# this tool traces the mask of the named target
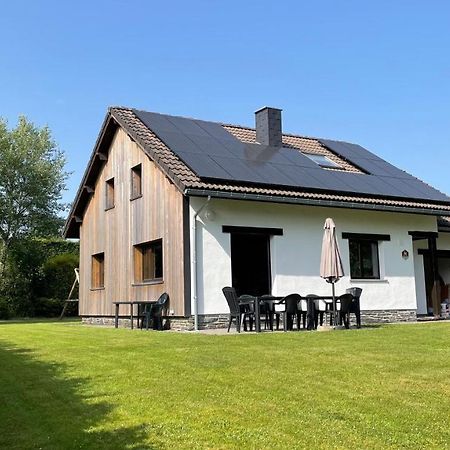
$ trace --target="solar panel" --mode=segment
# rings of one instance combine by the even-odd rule
[[[286,184],[295,187],[299,187],[317,189],[323,189],[323,184],[318,179],[314,177],[311,170],[309,169],[291,165],[277,165],[277,166],[286,178]]]
[[[309,158],[301,153],[299,150],[295,149],[281,148],[280,152],[285,158],[289,160],[292,165],[314,169],[317,169],[317,164]]]
[[[174,116],[167,116],[167,118],[172,125],[178,129],[181,133],[189,135],[194,134],[192,135],[205,136],[210,136],[210,134],[196,121],[178,117]]]
[[[363,169],[369,174],[364,177],[367,184],[367,189],[359,192],[367,192],[370,185],[377,190],[374,194],[417,199],[423,199],[435,201],[450,201],[450,198],[419,180],[382,159],[360,146],[339,141],[325,140],[321,139],[320,142],[336,154],[347,159]]]
[[[450,201],[448,197],[392,165],[360,146],[340,141],[320,140],[322,144],[336,154],[363,169],[367,174],[326,170],[296,149],[271,147],[258,144],[242,142],[217,123],[133,110],[137,117],[150,129],[195,173],[202,179],[221,180],[297,188],[305,188],[340,192],[422,199],[441,201]]]
[[[224,180],[231,179],[231,174],[213,160],[211,157],[203,155],[199,153],[193,153],[177,152],[178,155],[188,167],[192,169],[200,178],[214,178]]]
[[[380,160],[381,158],[374,154],[370,152],[366,149],[356,144],[353,144],[341,141],[337,141],[325,139],[318,139],[321,143],[346,159],[352,160],[352,158],[359,157],[357,158]]]

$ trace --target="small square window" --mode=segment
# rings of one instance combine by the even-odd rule
[[[104,253],[100,253],[92,255],[91,274],[91,288],[96,289],[104,288]]]
[[[163,260],[162,239],[133,246],[134,247],[134,262],[135,282],[144,282],[161,281],[163,278]]]
[[[365,240],[349,239],[350,261],[350,270],[352,279],[380,279],[379,259],[378,241],[370,240]]]
[[[328,158],[327,156],[319,154],[307,153],[302,153],[309,158],[321,167],[328,168],[340,168],[340,166],[335,162]]]
[[[114,208],[115,204],[114,193],[114,178],[112,178],[106,181],[106,188],[105,193],[106,191],[105,198],[105,209],[109,209]]]
[[[134,199],[138,198],[142,196],[142,165],[140,164],[131,169],[131,194],[130,199]]]

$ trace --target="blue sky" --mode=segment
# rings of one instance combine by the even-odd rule
[[[48,125],[60,147],[67,153],[69,171],[73,171],[64,200],[72,201],[108,106],[121,105],[172,114],[253,126],[253,111],[265,105],[283,108],[283,131],[357,142],[450,195],[450,182],[448,158],[450,137],[450,3],[446,1],[277,1],[118,1],[18,1],[3,2],[0,17],[0,114],[14,126],[19,114],[24,114],[38,125]]]

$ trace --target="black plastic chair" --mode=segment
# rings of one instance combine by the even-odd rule
[[[255,306],[256,297],[248,294],[244,294],[238,297],[238,303],[241,315],[242,315],[242,319],[241,326],[243,323],[244,331],[247,331],[247,318],[249,322],[249,330],[252,331],[253,329],[253,321],[256,320],[255,310]]]
[[[315,294],[307,294],[306,299],[308,304],[309,310],[307,314],[308,316],[314,315],[312,320],[313,324],[313,328],[311,328],[311,317],[308,318],[308,330],[313,329],[317,329],[320,320],[320,325],[323,325],[323,319],[325,311],[319,311],[319,304],[317,299],[319,296]],[[310,309],[313,308],[313,310]]]
[[[276,301],[273,296],[269,294],[266,294],[259,297],[260,301],[260,316],[263,316],[264,320],[264,327],[265,329],[269,328],[273,332],[273,317],[275,313],[274,308],[274,304]]]
[[[146,329],[147,331],[151,322],[153,330],[163,330],[163,312],[167,308],[169,300],[169,296],[167,293],[163,293],[154,304],[145,305],[143,321],[141,323],[141,330],[145,321]]]
[[[277,323],[277,330],[279,326],[279,317],[282,313],[283,317],[283,327],[284,331],[293,330],[294,317],[298,318],[297,319],[297,327],[299,330],[299,324],[298,305],[301,300],[301,296],[298,294],[289,294],[277,303],[274,305],[284,304],[284,310],[282,311],[275,311]]]
[[[244,304],[240,305],[235,289],[236,288],[230,287],[224,287],[222,291],[227,301],[230,310],[230,314],[227,333],[228,331],[229,333],[233,319],[235,319],[236,323],[236,329],[239,334],[241,330],[241,325],[244,324],[244,331],[246,327],[245,320],[247,317],[253,319],[255,313],[251,310],[250,305],[252,303]]]
[[[318,314],[316,314],[316,305],[315,298],[318,296],[314,294],[308,294],[305,298],[307,305],[307,311],[306,315],[307,323],[307,330],[309,331],[313,330],[317,328]]]
[[[297,306],[298,310],[297,315],[297,328],[300,329],[300,322],[302,321],[303,328],[305,329],[307,328],[306,321],[307,323],[308,305],[307,300],[303,298],[301,298]]]
[[[353,298],[352,304],[349,312],[355,314],[357,326],[357,328],[361,328],[361,324],[360,303],[360,297],[362,293],[362,289],[358,287],[354,287],[346,290],[346,293],[350,294],[354,297]]]
[[[347,293],[338,297],[337,301],[338,301],[340,305],[339,316],[341,325],[343,321],[345,328],[349,329],[350,325],[350,313],[351,307],[353,300],[353,295],[349,293]]]

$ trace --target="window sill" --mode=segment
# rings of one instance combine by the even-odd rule
[[[388,280],[384,278],[376,279],[372,279],[367,278],[363,279],[350,279],[350,282],[353,283],[389,283],[389,280]]]
[[[130,197],[130,201],[133,201],[137,199],[142,198],[142,194],[132,197]]]
[[[115,208],[115,205],[109,207],[105,207],[105,211],[108,211]]]
[[[133,287],[142,286],[152,285],[163,284],[165,280],[161,279],[154,279],[156,280],[142,282],[138,282],[132,283],[132,285]]]
[[[94,288],[90,288],[90,291],[98,291],[105,290],[105,287],[98,287]]]

